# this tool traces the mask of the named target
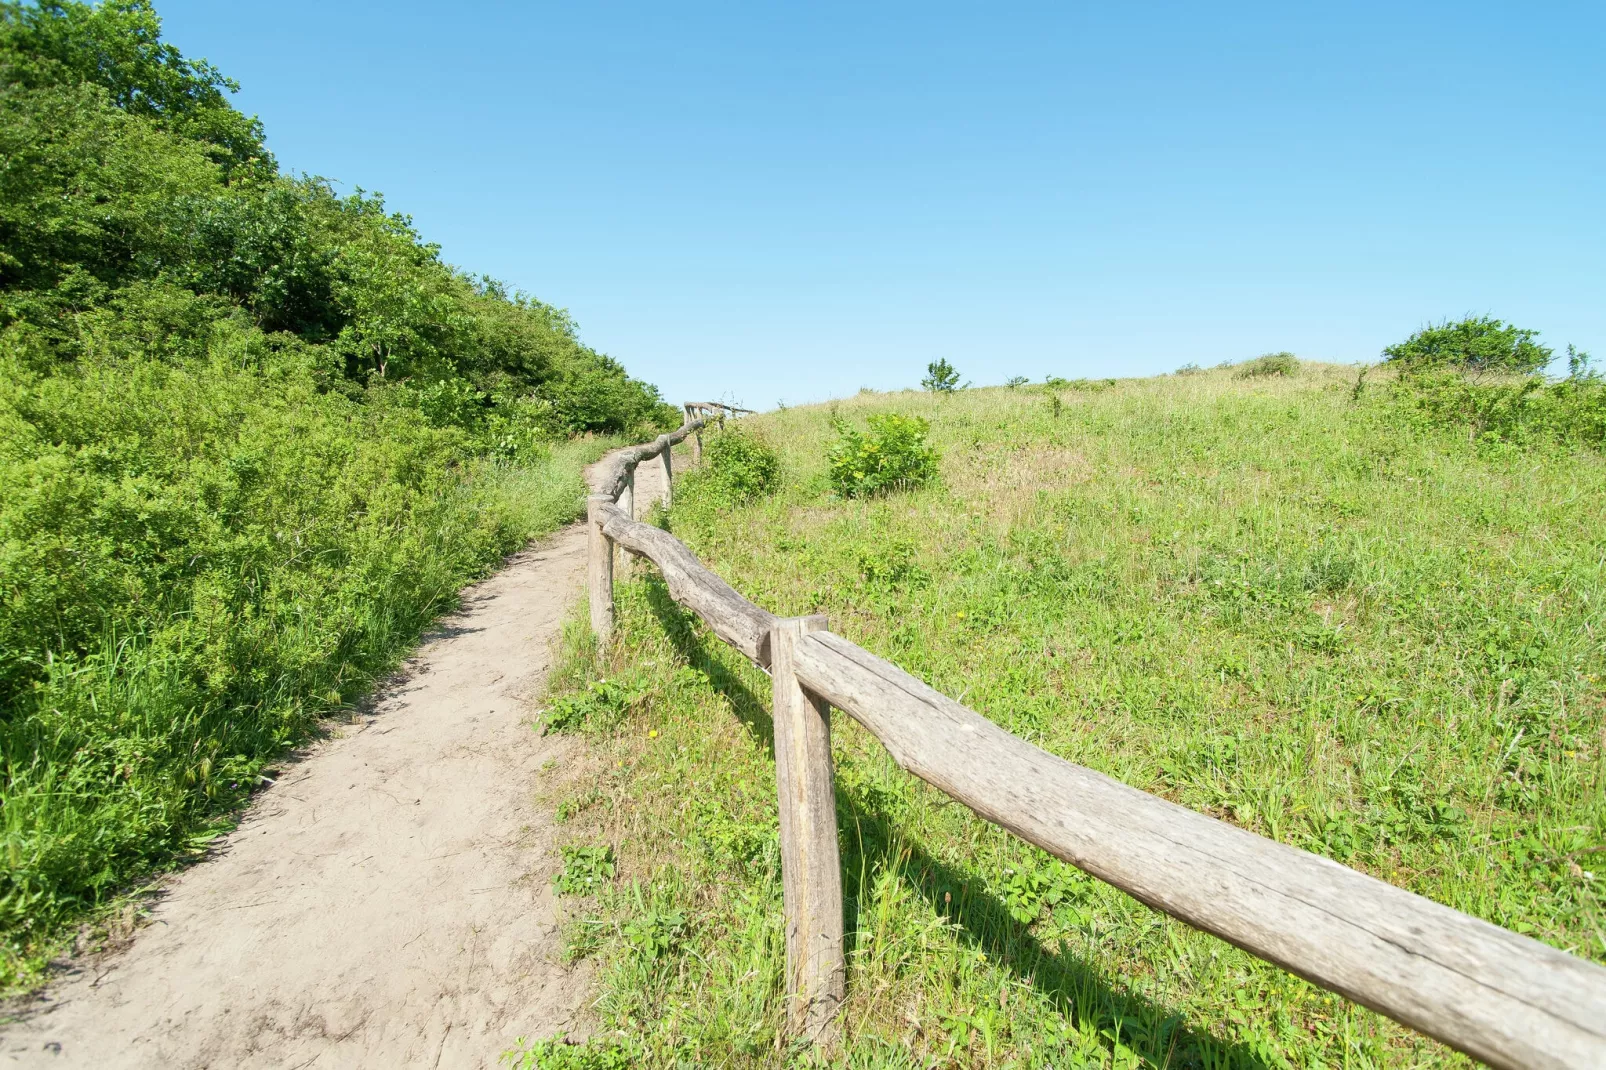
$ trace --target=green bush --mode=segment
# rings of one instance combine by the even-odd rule
[[[1472,439],[1523,445],[1546,441],[1599,448],[1606,447],[1606,382],[1594,375],[1580,375],[1553,383],[1536,376],[1482,382],[1454,370],[1415,372],[1396,381],[1390,398],[1422,425],[1445,428],[1465,428]]]
[[[862,497],[923,486],[936,477],[939,456],[927,440],[929,425],[923,418],[882,412],[868,417],[868,432],[862,433],[839,421],[834,424],[838,437],[828,456],[830,486],[843,498]]]
[[[1530,375],[1543,369],[1552,359],[1552,350],[1537,343],[1538,332],[1515,327],[1500,320],[1486,317],[1469,317],[1454,323],[1448,321],[1422,329],[1402,342],[1386,347],[1382,352],[1385,362],[1404,372],[1435,371],[1454,371],[1472,374],[1490,373],[1516,375]]]
[[[780,465],[778,454],[759,436],[734,422],[709,437],[705,451],[706,479],[721,490],[725,497],[739,501],[750,500],[773,490],[779,483]]]
[[[1266,354],[1237,365],[1234,372],[1234,378],[1286,377],[1296,374],[1299,368],[1299,361],[1294,354],[1285,351]]]

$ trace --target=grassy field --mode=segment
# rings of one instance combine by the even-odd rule
[[[1352,398],[1353,370],[1306,365],[1290,378],[1238,379],[1230,372],[937,395],[875,394],[751,419],[784,460],[780,492],[740,505],[691,474],[665,523],[743,594],[779,614],[828,613],[832,627],[1055,754],[1584,956],[1606,962],[1606,653],[1606,457],[1551,447],[1524,449],[1418,425],[1377,391]],[[1464,1058],[1153,911],[1014,840],[900,772],[863,730],[839,716],[834,740],[850,937],[846,1045],[830,1059],[848,1066],[1366,1067],[1466,1065]],[[599,852],[571,852],[569,867],[598,869],[600,891],[574,900],[573,953],[597,957],[600,1039],[586,1049],[529,1048],[525,1065],[604,1066],[634,1059],[752,1067],[792,1061],[779,1039],[782,944],[768,681],[675,606],[646,570],[621,587],[619,641],[599,653],[575,622],[551,707],[555,721],[594,739],[593,759],[550,773],[545,786],[578,844],[612,848],[618,875]],[[862,501],[832,498],[824,475],[833,415],[854,425],[886,411],[925,416],[941,457],[939,481],[923,490]]]

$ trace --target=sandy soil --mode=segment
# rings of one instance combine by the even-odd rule
[[[575,744],[532,731],[530,701],[544,682],[562,620],[584,584],[584,527],[575,525],[514,557],[498,575],[466,591],[463,610],[442,622],[365,716],[286,768],[209,859],[174,876],[126,949],[70,962],[61,977],[0,1030],[0,1065],[112,1068],[491,1067],[519,1035],[577,1034],[588,980],[584,969],[561,966],[560,913],[549,886],[556,862],[554,818],[533,796],[544,763],[563,760]],[[636,495],[641,506],[661,493],[661,468],[643,463]]]

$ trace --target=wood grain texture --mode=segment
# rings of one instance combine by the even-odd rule
[[[807,634],[826,629],[824,616],[778,619],[770,634],[774,737],[780,828],[786,942],[788,1019],[792,1034],[829,1046],[839,1033],[836,1015],[845,995],[845,972],[842,887],[829,722],[829,704],[801,688],[793,674],[793,656],[797,643]]]
[[[660,457],[663,469],[663,491],[662,500],[665,508],[671,507],[673,503],[673,443],[669,435],[660,436],[659,442],[661,447]]]
[[[587,572],[590,622],[592,631],[599,643],[604,643],[612,636],[614,624],[613,579],[613,546],[603,529],[604,517],[601,510],[614,508],[612,501],[604,495],[591,495],[587,501],[588,523],[588,557]]]
[[[900,766],[958,800],[985,818],[1150,905],[1497,1067],[1552,1068],[1606,1067],[1606,969],[1339,865],[1209,818],[1048,754],[840,637],[824,631],[797,640],[792,669],[805,687],[858,720],[884,744]]]
[[[599,502],[597,508],[606,535],[623,547],[649,558],[659,567],[675,600],[696,612],[721,639],[765,669],[769,666],[769,634],[777,618],[749,602],[701,563],[693,553],[672,535],[656,527],[631,519],[610,502]]]

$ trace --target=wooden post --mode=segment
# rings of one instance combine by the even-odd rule
[[[613,541],[603,532],[599,506],[613,503],[607,495],[589,495],[588,500],[588,578],[590,619],[592,630],[599,643],[606,643],[612,636],[614,625],[613,582]]]
[[[770,634],[770,645],[787,957],[788,1018],[791,1031],[825,1047],[835,1040],[839,1027],[833,1019],[845,995],[844,923],[828,703],[804,691],[794,673],[795,646],[803,636],[827,628],[824,615],[778,620]]]
[[[626,472],[626,477],[624,487],[617,501],[618,508],[629,518],[636,519],[634,507],[634,466]]]
[[[661,436],[658,440],[662,450],[661,455],[664,477],[663,502],[665,509],[672,505],[673,489],[673,476],[672,453],[673,445],[669,440],[669,436]]]
[[[634,504],[634,481],[635,469],[633,465],[627,470],[624,486],[617,500],[617,506],[629,519],[636,519]],[[632,567],[632,556],[627,550],[617,555],[615,567],[620,578],[629,579]]]

